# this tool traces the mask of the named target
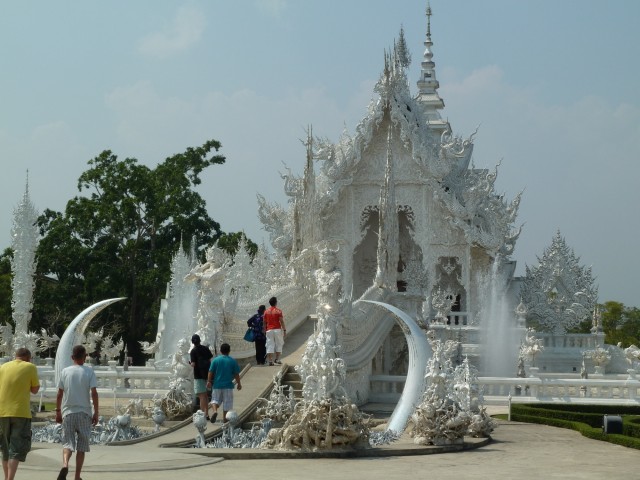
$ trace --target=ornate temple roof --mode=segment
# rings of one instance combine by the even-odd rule
[[[390,138],[388,133],[393,129],[393,141],[401,145],[402,155],[394,161],[403,163],[403,168],[411,168],[413,182],[424,185],[448,213],[447,218],[451,225],[462,230],[467,241],[494,253],[511,254],[521,229],[513,227],[520,200],[520,194],[509,204],[493,190],[498,171],[478,170],[470,166],[474,134],[465,139],[453,134],[449,123],[441,119],[440,110],[445,106],[437,91],[439,87],[433,60],[431,32],[431,8],[427,7],[427,32],[417,95],[411,95],[407,74],[410,58],[402,30],[392,49],[384,54],[384,68],[373,90],[377,96],[370,104],[366,115],[356,127],[354,135],[344,132],[337,143],[313,136],[310,130],[306,144],[307,154],[304,178],[296,177],[290,171],[284,176],[286,193],[295,207],[285,219],[284,209],[267,203],[260,197],[260,216],[268,232],[278,231],[277,238],[281,243],[285,230],[296,236],[305,235],[295,225],[301,215],[301,207],[313,208],[314,212],[306,211],[305,216],[328,218],[340,201],[341,192],[356,181],[361,172],[360,163],[366,160],[367,149],[377,140]],[[319,162],[319,172],[314,172],[313,161]],[[383,166],[379,171],[380,182],[383,182],[384,170]],[[292,245],[296,242],[292,239],[284,243]],[[289,227],[283,226],[287,221],[293,224]]]

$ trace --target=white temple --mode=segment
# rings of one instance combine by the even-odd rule
[[[498,172],[475,168],[471,160],[474,136],[465,139],[454,134],[451,125],[440,115],[445,102],[440,98],[432,49],[431,8],[427,8],[427,30],[416,93],[412,93],[407,75],[410,58],[402,29],[390,52],[385,52],[382,72],[374,90],[374,99],[353,134],[344,133],[335,144],[315,136],[309,127],[303,176],[288,172],[282,177],[289,204],[281,206],[258,195],[259,217],[270,237],[273,255],[262,247],[253,261],[242,247],[234,259],[227,258],[213,246],[206,263],[192,270],[192,276],[215,271],[215,283],[202,277],[199,310],[196,317],[200,331],[209,333],[206,343],[217,345],[223,340],[231,344],[235,357],[252,357],[254,347],[243,340],[247,317],[275,294],[286,318],[289,332],[305,321],[313,321],[326,305],[339,304],[341,309],[335,335],[346,370],[347,393],[357,403],[366,402],[376,388],[371,377],[406,375],[409,355],[404,334],[389,311],[376,306],[375,301],[395,306],[444,339],[460,341],[457,364],[467,358],[482,375],[515,376],[518,363],[518,348],[525,336],[525,318],[532,302],[519,305],[521,280],[514,278],[515,262],[510,258],[521,229],[515,223],[521,196],[509,201],[493,189]],[[545,369],[559,366],[561,371],[574,372],[583,360],[583,350],[603,344],[603,335],[564,341],[561,353],[554,352],[553,332],[548,333]],[[597,289],[590,289],[586,303],[575,299],[559,315],[574,314],[574,321],[584,320],[597,300]],[[341,286],[323,284],[316,273],[323,267],[320,252],[332,251],[332,271],[339,272]],[[340,292],[340,298],[327,303],[325,289]],[[569,278],[582,272],[572,266],[560,275]],[[550,298],[540,283],[542,298]],[[557,316],[544,322],[564,322]],[[203,293],[209,282],[216,285]],[[536,296],[528,289],[529,301]]]

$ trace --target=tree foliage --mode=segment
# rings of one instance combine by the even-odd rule
[[[232,256],[234,256],[237,252],[240,244],[243,239],[246,241],[246,247],[249,254],[252,259],[254,258],[258,250],[258,245],[246,237],[245,232],[236,232],[232,233],[222,233],[217,241],[217,246]]]
[[[13,252],[11,248],[6,248],[0,256],[0,324],[10,323],[12,316],[12,308],[11,267],[11,259],[13,255]]]
[[[120,160],[110,151],[105,151],[88,162],[89,168],[78,179],[79,195],[68,201],[64,213],[46,210],[38,221],[43,236],[38,249],[38,271],[39,275],[34,306],[35,323],[45,324],[61,318],[71,319],[92,303],[112,297],[126,297],[128,301],[115,304],[101,315],[114,331],[123,331],[131,353],[136,354],[138,347],[137,341],[154,334],[159,305],[169,279],[171,259],[182,239],[187,246],[193,240],[197,246],[211,244],[221,234],[219,224],[209,217],[204,200],[193,188],[201,183],[200,174],[207,166],[224,163],[225,158],[217,153],[221,146],[219,142],[212,139],[203,145],[169,157],[152,169],[131,158]]]
[[[636,307],[625,307],[623,303],[612,301],[607,301],[601,307],[601,315],[603,330],[605,334],[605,343],[615,345],[622,342],[623,347],[627,347],[633,344],[640,347],[640,310]]]

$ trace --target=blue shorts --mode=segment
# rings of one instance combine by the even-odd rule
[[[194,393],[197,395],[204,393],[207,393],[207,389],[206,386],[207,380],[203,379],[194,379]]]

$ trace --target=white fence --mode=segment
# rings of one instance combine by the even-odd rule
[[[157,370],[153,367],[128,367],[125,371],[124,367],[112,365],[108,367],[94,367],[98,383],[98,390],[103,393],[108,392],[117,392],[120,397],[140,397],[145,398],[150,397],[157,392],[166,392],[169,387],[169,371]],[[41,385],[41,391],[48,397],[54,395],[57,389],[55,382],[55,370],[49,366],[38,366],[38,372]]]
[[[510,395],[514,398],[521,397],[522,401],[541,402],[609,403],[632,404],[640,404],[640,383],[633,372],[627,378],[603,378],[553,378],[544,376],[523,378],[479,377],[478,382],[482,386],[486,404],[504,403]],[[379,403],[395,403],[401,395],[406,377],[389,375],[375,375],[370,377],[371,387],[369,401]]]
[[[593,376],[589,379],[575,378],[560,378],[556,375],[542,374],[526,378],[479,377],[478,381],[482,388],[486,403],[504,403],[510,394],[516,400],[519,396],[522,401],[557,402],[568,402],[619,403],[640,404],[640,383],[632,370],[628,376]],[[126,371],[123,367],[114,365],[107,367],[94,367],[98,381],[99,390],[105,393],[112,392],[122,397],[137,397],[148,398],[157,392],[166,392],[169,387],[169,372],[149,367],[129,367]],[[379,403],[396,403],[402,393],[406,377],[395,375],[372,375],[370,379],[370,390],[369,401]],[[45,396],[56,396],[55,370],[49,366],[39,366],[38,370],[42,389]]]

